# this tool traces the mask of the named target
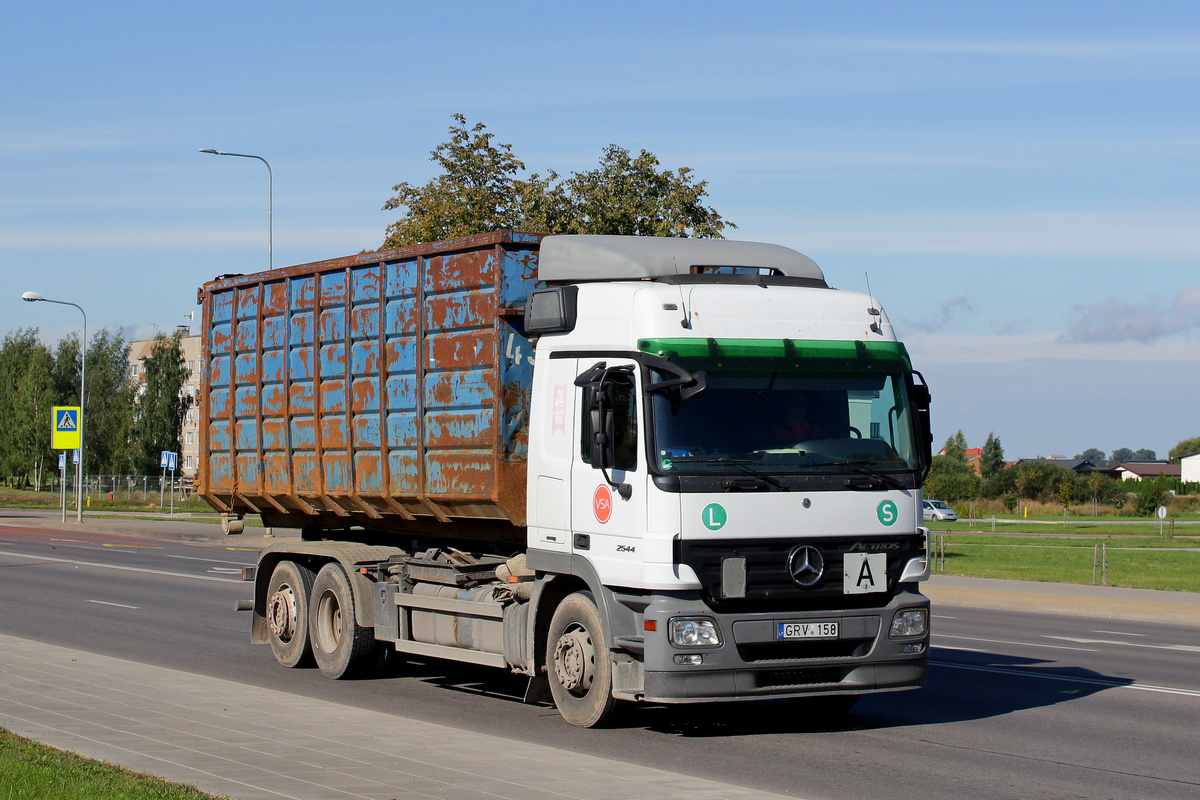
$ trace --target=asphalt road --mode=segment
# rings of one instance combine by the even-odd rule
[[[867,698],[836,724],[807,719],[782,702],[634,708],[611,730],[581,730],[565,725],[552,708],[522,705],[523,683],[499,671],[430,661],[412,661],[396,675],[359,681],[331,682],[314,670],[286,670],[275,663],[268,648],[248,644],[249,614],[234,611],[235,600],[250,597],[250,587],[236,578],[241,566],[255,563],[256,550],[212,544],[192,544],[34,527],[12,520],[0,522],[0,632],[503,736],[817,800],[824,798],[1200,798],[1200,628],[941,606],[935,609],[933,669],[926,689]]]

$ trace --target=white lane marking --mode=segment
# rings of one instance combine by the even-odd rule
[[[935,615],[931,615],[933,619],[958,619],[954,616],[942,615],[933,614]]]
[[[136,606],[119,603],[110,602],[88,599],[86,602],[103,605],[136,610],[140,610],[140,607]]]
[[[1094,630],[1091,632],[1095,633],[1124,636],[1141,637],[1147,636],[1147,634],[1121,631]]]
[[[1086,652],[1098,652],[1092,649],[1057,645],[1038,644],[1027,642],[1019,642],[1003,640],[996,640],[974,637],[958,636],[933,633],[934,637],[987,643],[992,644],[1005,644],[1050,649],[1079,651]]]
[[[931,661],[932,665],[948,668],[1041,679],[1100,686],[1108,688],[1129,689],[1194,697],[1200,697],[1200,690],[1187,689],[1176,687],[1169,687],[1137,683],[1128,683],[1112,680],[1096,679],[1073,676],[1047,674],[1036,671],[962,664],[949,662]]]
[[[198,557],[194,557],[179,555],[167,554],[163,554],[165,557],[184,560],[203,561],[203,562],[216,563],[239,565],[244,565],[249,566],[245,562],[225,560],[221,559]]]
[[[1047,638],[1073,642],[1079,644],[1097,644],[1118,645],[1132,647],[1182,652],[1193,652],[1200,653],[1200,646],[1172,644],[1160,645],[1115,640],[1089,639],[1059,636],[1043,635]]]
[[[228,574],[236,574],[240,575],[242,572],[242,568],[232,567],[213,567],[208,570],[208,572]]]
[[[240,580],[207,575],[182,573],[129,566],[82,561],[71,559],[42,556],[6,551],[0,551],[0,556],[26,559],[36,561],[45,561],[117,570],[209,581],[232,582],[242,583]]]

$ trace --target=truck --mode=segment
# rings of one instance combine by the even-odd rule
[[[243,577],[254,582],[251,635],[288,668],[313,663],[332,679],[368,672],[391,657],[451,659],[528,676],[527,702],[552,702],[569,724],[599,726],[622,706],[783,698],[809,713],[841,713],[863,695],[921,687],[928,672],[929,603],[918,585],[930,575],[928,529],[922,526],[922,481],[930,465],[929,389],[871,294],[831,288],[813,260],[785,246],[740,241],[589,235],[558,236],[502,231],[212,280],[201,287],[203,339],[199,494],[221,513],[226,533],[241,533],[248,515],[255,515],[278,536]]]

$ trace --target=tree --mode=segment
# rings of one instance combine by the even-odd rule
[[[1200,436],[1179,441],[1169,452],[1168,457],[1172,462],[1177,463],[1183,458],[1196,453],[1200,453]]]
[[[143,359],[144,389],[138,397],[134,430],[134,444],[132,456],[134,470],[144,474],[153,473],[159,467],[161,451],[181,452],[180,437],[184,417],[191,399],[180,395],[188,376],[182,346],[182,332],[177,331],[170,337],[160,334],[155,338],[149,355]]]
[[[1005,469],[1004,454],[1000,439],[990,432],[983,447],[980,462],[980,474],[985,481]]]
[[[95,334],[87,351],[86,394],[84,419],[85,457],[86,474],[124,474],[131,469],[131,439],[136,388],[129,377],[128,353],[130,344],[118,334],[104,329]]]
[[[544,177],[534,172],[527,180],[517,177],[526,167],[512,152],[511,144],[493,143],[493,136],[481,122],[469,128],[463,115],[455,113],[449,141],[437,145],[430,156],[443,172],[421,187],[405,182],[393,186],[394,195],[383,205],[384,210],[404,209],[404,216],[387,228],[384,249],[502,229],[519,229],[552,233],[595,233],[637,235],[719,237],[724,227],[736,227],[701,202],[707,195],[707,182],[694,180],[692,169],[660,170],[658,158],[644,149],[636,159],[625,149],[610,144],[601,155],[599,168],[562,179],[552,170]]]
[[[1112,452],[1109,458],[1109,464],[1113,466],[1133,460],[1134,455],[1134,451],[1128,448],[1118,448]]]
[[[1168,494],[1168,490],[1164,478],[1160,477],[1153,481],[1143,480],[1138,482],[1136,490],[1135,507],[1136,513],[1140,516],[1150,516],[1154,514],[1159,506],[1164,503]]]
[[[972,499],[978,496],[981,483],[979,478],[964,461],[945,455],[941,455],[933,458],[929,474],[924,484],[923,491],[925,496],[941,499],[947,502],[958,502]]]
[[[1103,468],[1108,465],[1106,460],[1104,451],[1097,448],[1090,448],[1075,456],[1076,459],[1087,460],[1097,467]]]
[[[1068,508],[1075,499],[1075,492],[1074,475],[1063,475],[1059,480],[1057,495],[1059,500],[1064,507]]]
[[[549,183],[558,175],[542,180],[536,173],[526,182],[514,176],[525,169],[525,164],[513,155],[509,144],[492,144],[493,136],[481,122],[468,129],[464,115],[454,114],[456,124],[450,127],[451,140],[438,145],[431,153],[431,160],[441,166],[442,173],[421,187],[404,182],[393,186],[395,195],[384,204],[383,210],[407,209],[406,214],[386,229],[385,249],[421,242],[435,241],[499,229],[530,229],[528,212],[544,205]]]
[[[1134,451],[1131,460],[1138,461],[1153,461],[1157,460],[1156,451],[1149,449],[1144,448]]]
[[[50,446],[52,408],[56,400],[52,377],[53,355],[37,338],[37,329],[29,328],[6,335],[0,346],[0,426],[0,472],[10,480],[15,479],[23,486],[31,481],[39,486],[42,473],[52,454]]]
[[[944,448],[943,456],[952,459],[965,463],[965,451],[967,448],[967,442],[961,428],[958,432],[947,439]]]
[[[714,208],[703,206],[707,181],[694,182],[692,169],[683,167],[676,171],[659,169],[660,162],[654,154],[644,150],[634,159],[628,150],[610,144],[602,155],[598,169],[576,174],[564,181],[561,192],[551,195],[562,200],[548,204],[557,217],[551,217],[539,228],[553,233],[638,235],[646,236],[719,238],[724,227],[737,227],[723,220]]]
[[[1040,459],[1019,462],[1015,467],[1015,493],[1020,497],[1044,502],[1056,495],[1064,477],[1072,477],[1074,472],[1061,465]]]
[[[998,498],[1005,495],[1013,495],[1017,490],[1017,471],[1015,467],[1003,468],[986,479],[981,486],[981,496],[992,499]]]

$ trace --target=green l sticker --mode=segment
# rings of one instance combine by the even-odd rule
[[[713,531],[721,529],[727,523],[727,514],[725,509],[720,504],[714,503],[704,507],[702,514],[702,521],[706,528]]]
[[[890,500],[884,500],[877,506],[877,515],[880,522],[885,526],[889,527],[895,524],[898,519],[898,509],[896,503]]]

